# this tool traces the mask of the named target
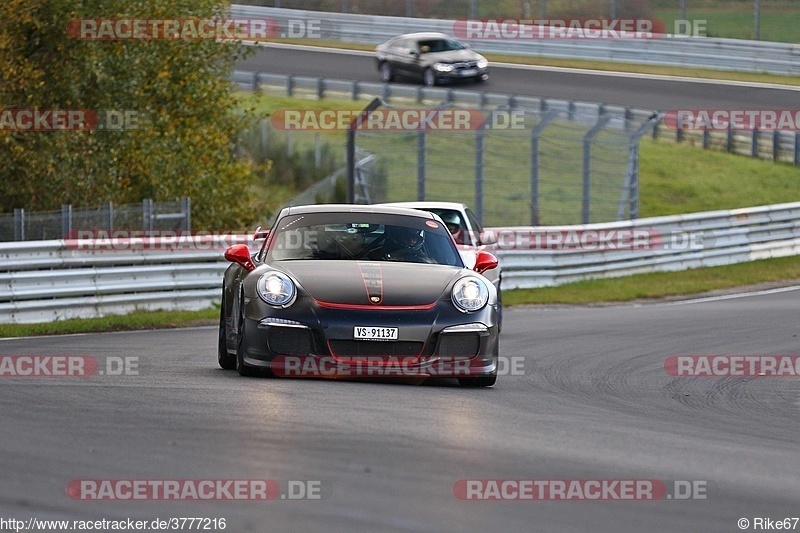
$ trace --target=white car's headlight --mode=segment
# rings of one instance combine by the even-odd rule
[[[488,67],[489,63],[485,58],[481,58],[477,63],[477,67],[480,69],[484,69]]]
[[[270,305],[283,308],[290,306],[294,302],[296,295],[296,289],[294,284],[290,278],[282,273],[273,271],[266,273],[260,277],[257,283],[258,294],[263,301]]]
[[[453,65],[449,64],[440,63],[436,63],[435,65],[434,63],[434,67],[437,71],[444,72],[451,72],[453,69]]]
[[[481,309],[487,304],[489,296],[489,291],[484,281],[472,276],[468,276],[459,280],[454,284],[452,292],[452,300],[456,307],[463,311],[468,312],[476,311]]]

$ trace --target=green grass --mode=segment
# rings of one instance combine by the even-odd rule
[[[665,272],[641,274],[617,278],[609,278],[583,281],[547,288],[509,290],[503,292],[503,304],[509,306],[528,304],[587,304],[605,302],[622,302],[640,299],[651,299],[675,296],[695,295],[715,290],[728,289],[770,282],[783,282],[794,281],[800,284],[800,256],[784,257],[717,267],[702,268],[677,272]]]
[[[80,333],[160,329],[219,324],[219,306],[197,311],[137,311],[123,315],[111,315],[97,318],[75,319],[33,324],[0,324],[0,337],[15,337]]]
[[[754,20],[753,1],[743,5],[732,7],[728,5],[721,5],[717,7],[704,7],[694,8],[690,6],[687,10],[687,19],[692,21],[703,20],[707,21],[706,36],[739,39],[754,39],[755,31]],[[792,8],[787,5],[772,9],[763,1],[760,17],[760,40],[765,41],[796,43],[800,42],[800,7],[795,4]],[[667,31],[672,32],[675,27],[674,21],[680,18],[680,11],[676,9],[659,9],[655,11],[655,18],[663,20],[666,25]]]

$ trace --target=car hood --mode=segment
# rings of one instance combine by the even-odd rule
[[[424,56],[427,61],[434,62],[453,63],[463,61],[473,61],[478,60],[482,57],[471,49],[464,49],[462,50],[455,50],[443,52],[429,53]]]
[[[424,306],[433,304],[440,298],[452,280],[462,272],[463,268],[443,265],[416,264],[396,262],[356,261],[313,261],[283,261],[272,264],[293,277],[311,297],[319,302],[333,304],[375,306]]]

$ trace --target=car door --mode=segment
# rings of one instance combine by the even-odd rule
[[[399,42],[396,58],[395,71],[404,76],[410,76],[414,77],[418,75],[417,73],[418,69],[416,65],[419,61],[417,50],[417,42],[413,39],[404,39]]]

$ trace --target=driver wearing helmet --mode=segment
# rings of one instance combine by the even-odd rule
[[[380,251],[381,256],[381,260],[409,262],[425,263],[430,261],[423,249],[424,239],[424,231],[412,228],[397,226],[386,226],[386,239]]]
[[[457,244],[465,244],[465,233],[463,227],[461,216],[456,211],[444,211],[438,214]]]

